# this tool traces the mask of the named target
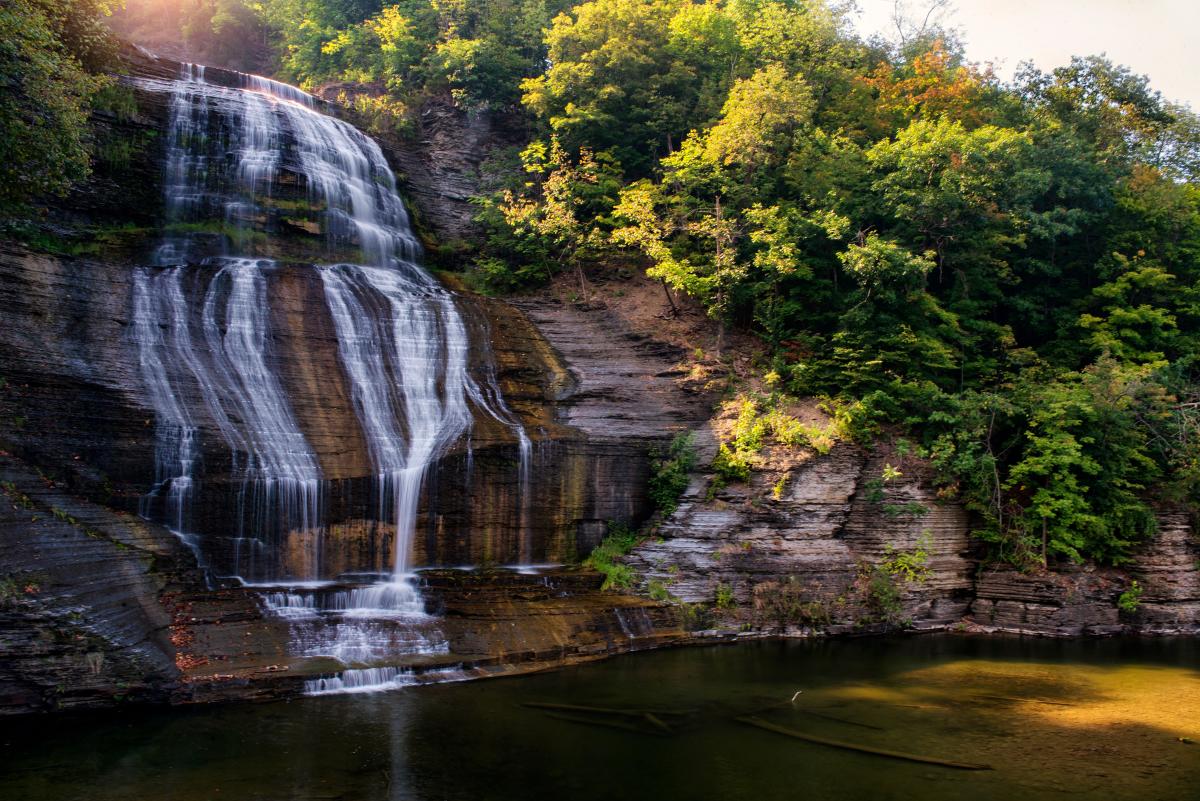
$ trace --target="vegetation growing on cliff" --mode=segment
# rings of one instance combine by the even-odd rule
[[[676,435],[665,449],[654,449],[651,453],[651,475],[648,481],[647,493],[656,510],[664,516],[669,516],[677,507],[679,498],[686,488],[689,480],[689,474],[696,465],[696,455],[694,445],[694,436],[689,432]]]
[[[862,440],[882,426],[911,428],[939,470],[945,496],[962,498],[979,516],[979,533],[1001,557],[1026,566],[1059,557],[1119,562],[1154,529],[1153,503],[1198,499],[1196,341],[1200,270],[1200,198],[1195,183],[1200,156],[1200,124],[1191,112],[1168,104],[1140,77],[1101,58],[1082,58],[1048,75],[1026,68],[1012,85],[1000,84],[986,67],[965,63],[953,40],[933,32],[897,47],[855,40],[837,8],[813,2],[634,2],[595,0],[557,18],[546,36],[550,66],[523,84],[523,99],[556,155],[552,170],[532,170],[490,199],[492,235],[482,259],[495,280],[512,285],[585,263],[602,270],[616,249],[643,261],[648,275],[699,300],[719,325],[753,329],[776,350],[774,370],[791,393],[828,397],[850,413]],[[745,479],[755,448],[737,439],[722,446],[713,467],[726,482]],[[541,214],[562,224],[533,232],[518,222]],[[589,246],[562,248],[565,232]]]
[[[410,0],[201,0],[170,22],[236,51],[267,47],[277,58],[277,75],[311,86],[336,81],[348,100],[370,98],[389,114],[405,114],[427,96],[445,97],[468,112],[500,111],[527,124],[528,145],[493,159],[495,189],[477,200],[486,238],[468,261],[473,280],[504,291],[534,285],[563,272],[575,275],[585,296],[587,272],[642,266],[647,275],[700,303],[718,329],[715,343],[696,343],[721,354],[729,327],[754,332],[769,346],[780,390],[827,399],[845,432],[864,442],[882,429],[907,430],[938,471],[943,496],[965,501],[996,556],[1023,565],[1090,558],[1118,564],[1153,531],[1155,504],[1200,502],[1200,187],[1200,118],[1160,97],[1144,78],[1101,57],[1083,57],[1047,74],[1026,66],[1010,84],[965,59],[952,33],[923,29],[897,45],[853,36],[843,6],[821,0]],[[59,190],[87,167],[80,118],[94,85],[72,21],[91,23],[108,9],[104,0],[38,1],[4,7],[5,59],[30,46],[50,61],[44,77],[13,67],[65,122],[66,139],[40,141],[9,86],[5,146],[33,148],[3,160],[13,170],[49,160],[59,168],[39,190]],[[734,481],[750,470],[751,443],[724,443],[717,470]],[[130,0],[129,16],[148,4]]]
[[[606,576],[601,589],[629,589],[633,584],[636,577],[632,568],[620,562],[620,557],[627,555],[643,538],[638,532],[620,523],[612,522],[603,541],[593,549],[583,564],[596,570]]]

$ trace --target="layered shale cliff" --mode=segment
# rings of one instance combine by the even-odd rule
[[[304,175],[281,168],[255,208],[213,224],[172,224],[162,198],[173,97],[162,85],[180,74],[178,64],[138,56],[131,61],[133,109],[97,115],[98,141],[111,144],[93,179],[55,209],[36,237],[0,244],[0,544],[0,712],[106,705],[123,701],[201,701],[290,696],[335,678],[347,663],[300,649],[307,618],[286,615],[363,588],[361,574],[385,574],[396,562],[396,529],[380,511],[379,479],[317,263],[329,263],[331,246]],[[898,625],[1064,635],[1118,632],[1195,633],[1200,625],[1200,553],[1192,521],[1180,511],[1163,509],[1158,536],[1123,570],[1089,568],[1035,575],[980,565],[964,510],[939,498],[925,466],[884,444],[870,451],[843,441],[822,454],[811,448],[773,448],[746,484],[717,485],[709,466],[725,430],[717,402],[725,386],[696,377],[688,351],[661,329],[662,318],[619,314],[614,301],[573,303],[550,292],[509,302],[473,296],[446,277],[470,344],[465,370],[487,398],[473,407],[469,432],[439,453],[423,477],[410,556],[423,604],[437,621],[438,647],[400,659],[361,659],[354,663],[404,681],[511,673],[708,636],[862,632]],[[272,265],[262,271],[262,305],[269,322],[269,364],[319,467],[321,526],[277,525],[264,545],[247,534],[245,455],[230,447],[215,416],[196,415],[197,466],[186,531],[168,530],[173,513],[156,464],[163,440],[133,313],[138,277],[165,239],[183,234],[204,253],[222,252],[232,244]],[[466,199],[479,184],[479,154],[504,138],[495,121],[446,108],[424,114],[417,138],[387,152],[432,239],[445,243],[472,236]],[[696,436],[699,463],[675,512],[655,519],[646,494],[652,449],[689,430]],[[600,575],[575,566],[615,523],[638,525],[649,520],[654,531],[626,560],[638,577],[631,593],[600,592]],[[178,266],[179,288],[196,326],[207,297],[228,303],[216,281],[224,263],[198,258]],[[279,589],[281,601],[230,576],[319,579],[320,590]],[[1116,599],[1136,579],[1144,591],[1137,612],[1119,613]],[[179,402],[203,409],[203,387],[188,382]],[[213,70],[207,80],[234,85],[237,75]],[[900,565],[883,580],[880,565]],[[358,242],[335,256],[352,258]]]
[[[6,460],[3,583],[2,678],[6,711],[168,698],[180,701],[293,693],[346,664],[310,656],[293,621],[272,608],[272,594],[239,586],[238,578],[319,581],[335,607],[395,568],[397,535],[373,450],[360,423],[364,410],[346,363],[345,332],[332,314],[329,284],[311,264],[357,256],[365,241],[342,246],[324,228],[327,208],[302,173],[280,165],[257,203],[226,202],[224,221],[183,221],[163,208],[164,179],[179,181],[168,147],[206,147],[209,164],[233,159],[219,150],[226,141],[246,154],[270,119],[237,121],[222,111],[199,117],[180,104],[221,103],[245,77],[209,70],[188,93],[177,90],[180,66],[138,56],[126,86],[132,105],[96,120],[100,142],[133,144],[58,207],[34,237],[0,244],[0,294],[7,307],[0,342],[0,445]],[[452,302],[465,322],[469,426],[423,471],[409,563],[423,568],[486,566],[484,572],[422,577],[420,604],[439,615],[435,645],[390,659],[353,657],[362,670],[417,674],[433,670],[508,671],[619,652],[679,636],[673,610],[657,602],[601,594],[595,573],[495,570],[494,565],[573,562],[598,542],[609,520],[637,522],[646,516],[647,442],[663,435],[647,428],[640,436],[596,438],[565,422],[557,406],[577,394],[578,380],[527,318],[505,304],[458,295]],[[256,412],[223,395],[267,378],[314,455],[313,515],[300,524],[272,508],[287,487],[254,452],[232,448]],[[162,391],[155,395],[154,375],[174,369],[158,353],[221,365],[215,342],[229,342],[236,326],[258,326],[248,371],[206,387],[201,362],[170,380],[168,403],[195,429],[164,428]],[[179,340],[221,305],[231,309],[209,339]],[[364,636],[403,639],[404,615],[397,611]],[[241,276],[254,278],[254,308],[233,309]],[[160,268],[162,248],[186,248],[186,263]],[[146,303],[177,299],[175,323]],[[232,250],[254,261],[231,262],[221,254]],[[44,500],[38,481],[57,494]]]

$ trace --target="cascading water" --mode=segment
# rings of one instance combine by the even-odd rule
[[[481,388],[468,372],[468,337],[453,296],[417,265],[419,253],[391,172],[377,144],[350,125],[319,112],[314,98],[298,89],[256,76],[237,75],[240,88],[207,83],[204,68],[187,66],[179,82],[142,81],[144,86],[173,94],[165,185],[170,228],[155,256],[158,265],[135,273],[132,333],[138,348],[142,375],[157,416],[157,484],[151,496],[163,500],[171,526],[188,538],[188,513],[199,479],[201,421],[212,424],[225,440],[242,481],[235,565],[242,577],[276,587],[263,596],[268,605],[291,621],[297,653],[335,657],[355,670],[343,683],[362,690],[365,676],[391,676],[380,684],[395,686],[394,675],[370,663],[395,654],[435,654],[447,648],[411,579],[409,564],[421,490],[429,465],[471,428],[471,405],[509,427],[519,441],[521,493],[528,492],[531,443],[491,379]],[[319,565],[324,484],[320,465],[289,402],[274,354],[267,282],[277,263],[246,253],[250,222],[263,215],[261,203],[280,173],[300,175],[331,252],[358,252],[356,262],[316,266],[360,426],[377,474],[378,520],[394,527],[392,571],[385,579],[369,586],[328,586],[257,564],[256,553],[277,532],[310,531],[308,565]],[[198,316],[185,288],[206,282]],[[189,394],[203,400],[203,409],[192,409],[180,399]],[[328,692],[339,680],[326,680],[311,689]],[[204,223],[223,220],[218,236]]]

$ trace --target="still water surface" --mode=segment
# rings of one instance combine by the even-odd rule
[[[10,801],[69,799],[140,801],[343,799],[620,801],[624,799],[754,801],[801,799],[808,801],[1119,799],[1187,801],[1200,798],[1200,643],[1193,640],[1055,641],[939,636],[814,642],[759,642],[731,646],[666,650],[523,678],[402,689],[384,694],[315,697],[287,703],[7,721],[0,728],[0,798]],[[993,770],[965,771],[826,747],[746,725],[736,719],[749,713],[776,726],[831,740],[960,762],[989,764]],[[652,711],[653,719],[527,706],[530,702]]]

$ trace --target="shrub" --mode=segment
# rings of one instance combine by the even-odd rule
[[[650,598],[656,601],[664,602],[672,599],[666,584],[662,581],[657,579],[651,579],[647,585],[647,592]]]
[[[648,495],[655,508],[665,516],[672,514],[678,506],[678,499],[686,488],[691,470],[695,467],[696,457],[694,446],[694,435],[689,432],[676,435],[664,453],[656,449],[651,452],[651,474],[648,484]]]
[[[827,603],[817,599],[805,600],[806,591],[803,586],[793,575],[784,580],[762,582],[754,586],[752,593],[752,604],[760,623],[772,622],[782,631],[790,624],[811,626],[828,625],[832,618]]]
[[[902,607],[901,600],[901,590],[892,574],[881,565],[873,565],[863,562],[859,567],[856,585],[864,603],[874,619],[891,623],[897,622]]]
[[[879,566],[891,577],[901,579],[905,582],[918,583],[924,583],[929,575],[928,561],[929,557],[928,549],[931,544],[931,534],[927,530],[922,532],[913,550],[905,551],[898,549],[890,543],[885,546],[885,557]]]
[[[1140,608],[1142,595],[1144,590],[1137,580],[1133,580],[1128,588],[1119,595],[1117,605],[1120,611],[1130,614],[1134,613]]]
[[[613,521],[608,524],[608,535],[589,555],[583,564],[605,574],[605,580],[601,589],[626,589],[632,586],[636,578],[634,571],[629,566],[618,563],[618,559],[631,551],[642,539],[637,532],[620,523]]]
[[[745,482],[749,480],[751,469],[751,465],[748,454],[732,448],[725,444],[721,444],[718,453],[712,464],[712,468],[722,482],[726,483],[733,482]]]

